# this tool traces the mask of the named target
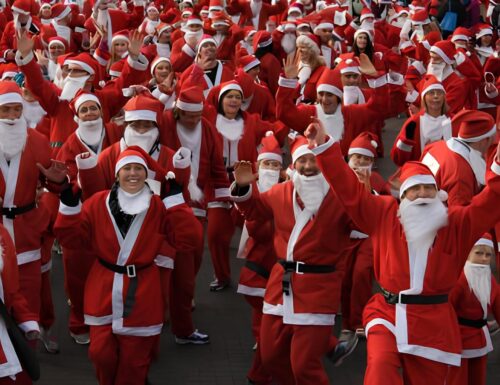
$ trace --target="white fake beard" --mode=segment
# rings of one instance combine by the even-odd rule
[[[108,18],[109,13],[107,9],[105,10],[103,10],[99,9],[98,12],[97,17],[96,24],[100,26],[105,27],[107,26]]]
[[[58,36],[63,38],[68,42],[72,41],[71,40],[71,34],[72,30],[68,27],[63,25],[59,25],[56,21],[53,21],[52,24],[53,28],[55,29]]]
[[[61,100],[71,101],[79,90],[84,88],[85,84],[90,77],[90,75],[86,76],[76,77],[67,76],[64,80],[61,94],[59,98]]]
[[[33,102],[25,102],[23,108],[23,115],[27,122],[29,128],[35,128],[42,119],[46,114],[46,112],[40,105],[38,101]]]
[[[306,209],[311,211],[316,214],[330,188],[328,183],[322,173],[312,176],[308,176],[302,175],[297,172],[295,172],[293,176],[293,182],[296,190]]]
[[[299,70],[298,77],[298,81],[300,85],[304,85],[310,77],[312,73],[312,68],[308,65],[301,62],[301,66]]]
[[[156,29],[156,26],[160,23],[159,19],[158,21],[148,20],[147,24],[146,25],[145,32],[150,35],[152,35],[155,33]]]
[[[146,132],[141,134],[136,131],[128,124],[124,132],[124,139],[127,146],[131,146],[136,145],[140,147],[148,153],[151,149],[157,140],[159,135],[159,131],[157,127],[153,128]]]
[[[464,268],[464,273],[470,289],[481,304],[483,310],[484,318],[486,318],[488,314],[488,304],[490,304],[491,292],[491,270],[490,265],[477,264],[466,261]]]
[[[196,31],[196,32],[188,30],[188,31],[185,32],[184,38],[186,41],[190,39],[192,37],[196,37],[196,40],[197,44],[199,43],[203,35],[203,30]]]
[[[281,45],[286,54],[289,54],[295,51],[296,47],[296,36],[295,34],[285,33],[281,41]]]
[[[444,80],[443,79],[443,75],[447,64],[443,61],[443,62],[437,64],[430,62],[428,66],[427,73],[433,75],[440,81]]]
[[[404,24],[405,25],[407,18],[397,17],[399,18],[394,19],[390,24],[395,26],[399,28],[403,28]]]
[[[342,100],[344,105],[358,104],[359,97],[359,91],[360,93],[359,87],[355,86],[344,86],[343,89],[343,96]]]
[[[121,208],[124,213],[131,215],[135,215],[147,210],[149,207],[152,194],[148,186],[145,186],[142,190],[134,194],[128,193],[121,188],[118,188],[118,200]]]
[[[367,31],[374,31],[374,23],[372,20],[371,22],[366,20],[362,22],[360,28]]]
[[[259,167],[258,174],[258,183],[259,191],[262,192],[268,191],[272,187],[278,183],[280,175],[280,170],[266,169]]]
[[[418,198],[412,201],[406,198],[402,199],[399,209],[400,221],[403,227],[408,243],[412,243],[420,247],[429,249],[432,244],[439,229],[447,225],[448,219],[447,207],[443,203],[438,197],[434,198]]]
[[[91,146],[95,146],[100,143],[103,133],[103,122],[101,117],[91,121],[81,121],[79,118],[75,117],[75,121],[79,124],[77,130],[81,138],[86,144]]]
[[[359,166],[355,165],[353,160],[354,159],[350,158],[348,163],[349,167],[353,170],[368,170],[369,174],[371,175],[373,164],[371,164],[367,166]]]
[[[0,119],[0,151],[4,154],[6,159],[9,160],[22,151],[26,142],[27,134],[27,123],[24,117],[16,119]]]

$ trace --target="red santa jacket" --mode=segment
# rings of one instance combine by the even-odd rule
[[[172,64],[172,67],[175,72],[182,72],[186,70],[193,62],[196,55],[195,49],[188,45],[183,36],[173,41],[170,59]]]
[[[218,66],[216,72],[215,80],[213,83],[210,79],[205,73],[202,78],[196,81],[196,84],[203,90],[205,98],[206,97],[211,88],[222,83],[232,80],[235,77],[231,69],[218,60]],[[189,82],[192,77],[193,67],[196,64],[191,64],[182,74],[179,80],[178,89],[182,89],[182,83]]]
[[[17,42],[15,26],[13,19],[6,24],[0,42],[0,58],[5,59],[7,54],[10,50],[17,50]],[[31,25],[29,31],[29,36],[31,37],[40,33],[42,27],[37,17],[32,17]]]
[[[266,23],[270,16],[280,14],[287,9],[287,4],[285,0],[279,0],[277,4],[273,5],[265,2],[261,2],[262,6],[257,19],[256,24],[258,25],[254,25],[252,9],[251,10],[250,2],[245,0],[231,0],[229,4],[232,9],[232,13],[241,13],[239,23],[242,26],[253,26],[258,30],[266,30]]]
[[[500,219],[500,207],[497,202],[500,197],[500,165],[495,162],[491,169],[488,184],[484,190],[474,198],[469,206],[452,206],[448,212],[448,225],[438,230],[434,243],[426,258],[416,259],[412,269],[406,236],[398,216],[399,205],[393,197],[373,196],[358,181],[357,177],[345,163],[338,143],[328,140],[325,144],[314,149],[320,168],[334,190],[341,204],[357,226],[372,238],[374,251],[374,268],[376,279],[382,287],[393,293],[401,293],[409,295],[430,295],[449,294],[453,288],[467,258],[468,252],[479,237]],[[431,305],[428,311],[422,311],[422,305],[404,304],[387,304],[381,294],[376,294],[365,307],[363,318],[367,335],[373,326],[382,325],[395,335],[398,352],[420,356],[431,360],[456,366],[460,366],[461,354],[460,334],[455,313],[449,302]],[[429,330],[433,331],[431,336]]]
[[[259,79],[267,85],[270,91],[273,96],[275,95],[278,88],[278,81],[280,74],[282,65],[279,61],[274,55],[270,53],[266,53],[266,54],[258,58],[261,62],[260,67]]]
[[[469,320],[480,320],[484,319],[484,314],[483,309],[479,301],[468,285],[467,278],[463,272],[450,294],[450,301],[458,317]],[[487,325],[480,328],[476,328],[460,324],[460,329],[462,340],[462,357],[467,358],[481,357],[493,350],[490,334]],[[492,313],[497,322],[500,322],[500,289],[498,284],[492,274],[491,279],[491,287],[490,302],[488,306],[488,312]]]

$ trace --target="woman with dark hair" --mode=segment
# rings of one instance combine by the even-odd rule
[[[277,133],[277,139],[282,144],[287,133],[284,126],[278,122],[271,123],[263,120],[256,114],[250,114],[242,110],[243,94],[241,87],[235,80],[222,84],[219,95],[217,113],[212,115],[209,120],[217,128],[220,145],[223,150],[223,158],[229,179],[233,180],[233,165],[240,160],[246,160],[253,163],[257,161],[257,147],[268,130]],[[228,202],[212,202],[207,203],[208,213],[208,227],[207,232],[208,242],[215,273],[215,279],[210,285],[210,291],[220,291],[229,285],[230,278],[229,247],[236,223],[241,224],[242,220]]]
[[[164,109],[168,110],[173,108],[176,97],[175,88],[176,78],[175,73],[172,68],[172,65],[169,58],[163,57],[156,57],[151,64],[150,70],[152,77],[149,82],[148,87],[152,95],[157,99],[165,106]]]
[[[367,55],[377,71],[386,71],[386,66],[383,58],[384,56],[383,52],[379,51],[376,51],[372,35],[369,31],[362,29],[358,29],[355,33],[353,42],[352,51],[358,58],[360,54],[363,53]],[[380,46],[376,47],[380,49]]]

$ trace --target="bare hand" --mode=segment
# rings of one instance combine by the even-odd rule
[[[377,75],[377,71],[373,65],[371,61],[367,55],[363,53],[362,52],[359,56],[360,64],[360,70],[362,74],[373,76]]]
[[[158,86],[159,90],[163,93],[171,95],[174,90],[174,83],[175,75],[174,70],[167,75],[167,76]]]
[[[370,193],[371,191],[370,172],[371,171],[367,168],[355,168],[353,170],[358,178],[358,179],[366,188]]]
[[[33,50],[34,44],[34,36],[31,38],[29,37],[27,32],[25,31],[24,31],[18,34],[17,35],[17,49],[20,53],[22,58],[24,58],[28,56]]]
[[[48,65],[48,58],[47,58],[42,50],[39,49],[35,51],[35,54],[37,58],[38,63],[43,66],[47,67]]]
[[[236,184],[240,187],[248,186],[254,182],[256,178],[252,170],[252,163],[247,161],[242,161],[234,163],[234,176]]]
[[[37,166],[40,171],[47,179],[47,180],[55,183],[60,184],[66,179],[68,172],[66,164],[62,162],[51,159],[51,165],[47,168],[43,167],[43,165],[37,162]]]
[[[196,36],[191,36],[184,40],[186,41],[186,42],[189,46],[191,48],[194,50],[195,49],[197,44],[198,44],[198,40]]]
[[[312,121],[307,128],[304,134],[307,139],[309,143],[309,147],[313,148],[321,145],[325,143],[326,139],[326,131],[322,122],[316,117],[312,117]]]
[[[413,104],[411,104],[408,106],[408,110],[411,117],[412,116],[418,113],[419,112],[419,108]]]
[[[294,55],[288,55],[286,59],[283,60],[283,67],[286,79],[296,79],[298,76],[299,71],[300,57],[296,51]]]
[[[133,60],[137,60],[138,56],[139,58],[140,51],[142,47],[144,36],[142,33],[135,29],[129,39],[130,41],[128,49],[129,54]]]

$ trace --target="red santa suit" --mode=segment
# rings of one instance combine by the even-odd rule
[[[15,247],[6,229],[0,224],[0,269],[1,273],[0,278],[0,299],[4,302],[6,307],[14,320],[24,332],[33,331],[38,330],[38,325],[36,321],[39,315],[30,311],[25,299],[19,292],[19,275]],[[31,380],[22,368],[9,336],[4,321],[0,326],[0,384],[13,384],[28,385],[33,384]],[[14,376],[15,380],[10,377]]]
[[[196,85],[202,88],[205,97],[207,96],[211,88],[222,83],[232,80],[234,77],[233,72],[225,65],[221,61],[217,60],[217,65],[213,71],[215,71],[215,78],[212,80],[206,73],[202,75],[199,72],[200,68],[196,65],[193,64],[186,69],[180,77],[178,87],[181,88],[184,83],[188,83],[191,85]]]
[[[0,58],[7,59],[7,55],[10,52],[16,51],[17,47],[16,28],[13,19],[6,24],[0,42]],[[30,16],[30,21],[28,21],[29,27],[28,32],[28,36],[32,37],[39,34],[42,28],[38,18]]]
[[[287,7],[287,4],[285,0],[280,0],[275,4],[273,5],[269,3],[243,0],[231,0],[229,5],[235,13],[241,12],[239,23],[242,26],[252,26],[257,30],[266,30],[266,23],[270,16],[274,15],[278,15],[285,11]]]
[[[335,337],[331,337],[331,327],[335,322],[335,315],[340,304],[340,292],[345,263],[343,252],[349,241],[350,220],[340,205],[333,191],[327,188],[322,190],[322,201],[316,213],[302,204],[293,182],[289,181],[274,186],[264,193],[260,193],[251,187],[243,191],[232,191],[233,198],[247,220],[274,220],[274,248],[279,260],[272,268],[264,297],[263,317],[260,337],[261,355],[264,367],[272,376],[275,381],[286,384],[296,383],[305,384],[329,384],[328,379],[320,363],[323,356],[336,345]],[[293,146],[293,162],[304,154],[311,153],[302,139]],[[310,273],[315,268],[317,273]]]
[[[497,203],[500,196],[500,164],[494,163],[490,172],[488,185],[467,207],[455,206],[447,210],[448,225],[438,229],[432,248],[425,250],[420,247],[410,247],[398,215],[399,205],[393,197],[374,197],[360,184],[352,171],[344,162],[339,144],[330,139],[324,144],[314,149],[321,169],[329,182],[336,192],[339,200],[349,215],[362,231],[371,236],[373,243],[375,276],[380,285],[386,292],[386,296],[377,293],[366,306],[363,317],[368,339],[368,365],[365,380],[366,384],[401,383],[402,377],[399,368],[403,368],[405,377],[411,378],[412,384],[443,383],[448,371],[448,365],[460,366],[461,343],[458,325],[448,297],[464,264],[470,249],[476,240],[500,218],[500,208]],[[430,170],[425,165],[415,162],[406,165],[402,172],[402,192],[413,185],[421,183],[435,183]],[[440,335],[439,339],[430,337],[426,330],[433,330],[432,336]],[[429,306],[431,311],[422,311],[422,306]],[[421,305],[426,302],[433,305]]]

